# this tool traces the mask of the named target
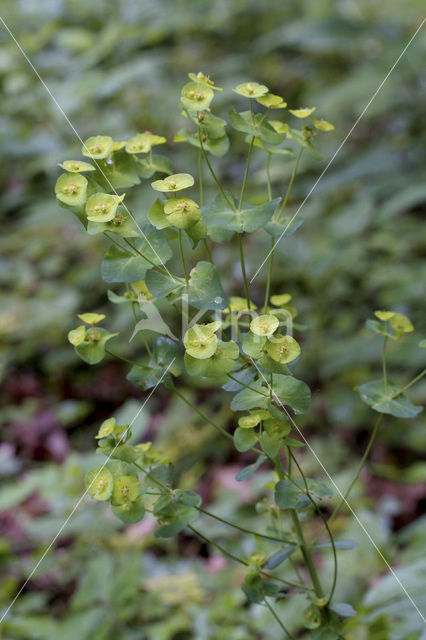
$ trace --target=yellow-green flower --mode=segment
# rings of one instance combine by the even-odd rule
[[[107,222],[114,219],[118,205],[124,200],[124,194],[121,196],[102,193],[96,193],[88,198],[86,205],[86,213],[89,221],[98,222]]]
[[[378,310],[374,312],[374,313],[377,318],[385,322],[391,319],[395,314],[395,312],[391,311]]]
[[[396,332],[401,333],[406,333],[411,332],[415,329],[409,318],[402,314],[398,313],[394,313],[390,320],[390,325]]]
[[[164,212],[170,224],[180,229],[187,229],[193,225],[201,219],[201,212],[197,203],[189,198],[171,198],[164,204]]]
[[[262,336],[263,337],[272,335],[279,325],[279,321],[277,317],[269,314],[263,314],[253,319],[250,324],[250,328],[251,332],[258,336]]]
[[[88,493],[94,498],[101,501],[109,500],[112,494],[114,482],[111,472],[105,467],[98,467],[93,469],[86,474],[85,481],[85,485]]]
[[[289,109],[289,112],[296,117],[302,119],[306,118],[312,114],[315,111],[316,107],[311,107],[313,108],[304,108],[294,109],[296,110]]]
[[[112,492],[111,501],[114,505],[121,505],[130,503],[137,499],[140,493],[140,483],[136,477],[123,475],[115,479]]]
[[[274,337],[274,341],[269,341],[266,345],[266,350],[269,356],[275,361],[284,364],[291,362],[299,356],[301,351],[300,346],[295,339],[288,335],[283,336],[277,333]]]
[[[88,182],[84,176],[78,173],[63,173],[58,179],[55,186],[55,193],[58,200],[69,206],[80,206],[85,202],[86,198]]]
[[[104,314],[90,313],[85,313],[83,314],[79,314],[78,317],[80,319],[87,324],[93,325],[98,323],[102,321],[106,317]]]
[[[183,87],[181,95],[181,104],[187,109],[191,111],[202,111],[208,109],[214,97],[214,93],[210,86],[200,82],[191,82]]]
[[[207,76],[201,72],[196,73],[198,74],[193,73],[189,73],[188,75],[191,80],[196,83],[202,84],[214,90],[222,91],[223,89],[216,86],[213,80],[211,80],[209,76]]]
[[[266,95],[269,91],[267,87],[256,82],[246,82],[248,83],[239,84],[233,91],[245,97],[254,98],[258,98]]]
[[[285,133],[288,139],[292,137],[290,133],[289,125],[278,120],[268,120],[269,123],[277,133]]]
[[[184,345],[187,353],[194,358],[201,359],[210,358],[216,351],[218,340],[212,328],[208,326],[196,324],[187,331],[184,337]]]
[[[67,160],[62,163],[59,163],[59,166],[68,172],[73,173],[81,173],[95,171],[95,167],[89,163],[83,161],[77,160]]]
[[[113,434],[116,422],[115,418],[110,418],[104,421],[99,429],[98,433],[95,437],[96,439],[100,439],[105,438]]]
[[[82,149],[82,155],[96,159],[102,159],[106,158],[111,154],[113,145],[113,139],[109,136],[104,136],[101,135],[97,136],[93,136],[87,139],[84,143]]]
[[[281,109],[286,108],[287,104],[282,97],[271,93],[268,93],[257,98],[256,97],[257,102],[266,107],[270,109]]]
[[[83,342],[85,338],[86,330],[83,324],[75,329],[71,330],[68,334],[68,339],[70,343],[74,346],[77,346]]]
[[[243,416],[239,418],[238,423],[239,427],[244,429],[253,428],[257,426],[260,423],[261,419],[258,414],[251,414],[253,415]]]
[[[184,173],[180,173],[178,174],[174,174],[164,179],[155,181],[151,184],[152,188],[157,191],[164,192],[175,192],[193,186],[194,182],[194,178],[190,174]]]
[[[332,124],[327,121],[323,119],[318,120],[312,117],[310,118],[316,129],[320,130],[318,131],[326,132],[334,130],[335,128]]]
[[[149,132],[140,133],[135,136],[127,143],[125,148],[127,152],[132,154],[145,153],[149,152],[152,148],[154,146],[166,143],[166,138],[161,136],[155,135]]]
[[[290,294],[284,293],[285,294],[274,295],[270,298],[270,302],[275,306],[279,307],[287,304],[291,301],[292,297]]]
[[[247,301],[246,299],[241,297],[235,296],[231,296],[229,299],[229,306],[224,311],[227,313],[231,313],[243,311],[248,310]],[[251,301],[251,309],[256,310],[257,306]]]

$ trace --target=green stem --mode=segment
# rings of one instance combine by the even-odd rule
[[[214,422],[200,410],[189,400],[176,388],[172,389],[176,395],[184,402],[194,410],[201,418],[207,422],[223,435],[227,438],[233,441],[233,436],[220,426]]]
[[[329,604],[332,600],[337,584],[337,571],[338,567],[337,558],[337,554],[333,535],[329,527],[329,525],[319,506],[310,494],[308,483],[303,471],[295,455],[288,449],[290,455],[298,469],[299,472],[303,480],[306,494],[323,522],[329,536],[332,549],[334,564],[332,586],[331,584],[330,592],[327,598],[326,604]]]
[[[396,398],[418,381],[426,374],[426,367],[423,371],[410,382],[402,388],[399,391],[392,395],[392,399]]]
[[[267,182],[267,187],[268,201],[272,200],[272,193],[271,182],[270,169],[272,154],[269,152],[267,152],[266,174]]]
[[[267,607],[279,625],[285,633],[288,638],[290,638],[290,640],[294,640],[294,636],[290,634],[290,633],[285,626],[272,607],[269,603],[265,597],[264,601]]]
[[[245,295],[247,304],[247,307],[250,311],[251,307],[248,286],[247,277],[246,273],[244,256],[243,249],[242,238],[242,234],[238,233],[238,239],[239,249],[240,261],[244,286]]]
[[[200,147],[198,155],[198,161],[199,183],[199,191],[200,207],[202,207],[204,203],[203,184],[202,162],[202,151]],[[201,137],[200,128],[199,130],[199,137]]]
[[[206,542],[219,550],[222,554],[239,563],[245,566],[250,566],[249,562],[233,554],[227,550],[218,543],[209,538],[194,527],[188,523],[187,528],[189,529],[196,535]],[[261,574],[278,581],[288,586],[298,588],[302,588],[300,584],[294,583],[283,579],[260,570]]]
[[[375,424],[363,456],[352,479],[343,496],[334,509],[327,522],[329,526],[333,522],[344,503],[345,504],[350,493],[357,480],[369,454],[377,434],[379,426],[384,414],[380,414]],[[315,537],[311,544],[314,544],[322,535],[325,529],[324,527]]]
[[[189,279],[186,265],[184,255],[182,243],[182,230],[178,228],[178,236],[179,250],[182,264],[184,272],[185,277],[186,285],[189,286]]]
[[[213,264],[215,264],[214,263],[210,249],[208,245],[206,237],[205,239],[204,237],[203,242],[204,246],[210,262]]]
[[[198,511],[210,517],[231,527],[254,536],[260,537],[266,539],[277,542],[284,543],[291,545],[297,546],[296,542],[283,537],[279,537],[271,536],[267,534],[260,533],[240,526],[226,520],[200,507],[196,507]]]
[[[209,160],[208,156],[206,152],[200,135],[199,137],[201,149],[202,149],[204,159],[205,159],[207,166],[217,186],[223,197],[227,203],[234,212],[236,211],[235,205],[233,203],[228,197],[225,192],[217,177]]]
[[[156,264],[142,253],[138,250],[136,246],[126,238],[124,238],[125,242],[140,256],[155,268],[155,270],[159,271],[166,275],[170,278],[179,282],[184,283],[184,280],[178,277],[172,276],[167,270]]]
[[[312,557],[310,549],[306,542],[300,523],[298,515],[295,509],[289,509],[290,515],[303,557],[307,568],[311,578],[316,595],[320,598],[324,598],[324,594]],[[275,458],[274,464],[279,477],[284,480],[286,474],[284,473],[279,459]]]
[[[144,332],[140,332],[144,345],[149,355],[150,359],[152,359],[152,353],[148,343],[143,333]],[[135,309],[136,303],[132,301],[132,312],[136,325],[138,321]]]
[[[265,394],[258,390],[242,382],[230,374],[228,372],[227,376],[242,386],[250,390],[263,396],[263,397],[267,397],[266,394]]]
[[[387,383],[387,379],[386,358],[386,350],[388,339],[387,335],[384,338],[382,353],[382,367],[383,371],[384,389],[384,393],[387,394],[387,390],[388,388]]]
[[[271,284],[273,268],[274,251],[275,243],[274,237],[271,237],[271,245],[269,259],[269,264],[268,269],[266,286],[263,313],[265,313],[268,305],[270,293]]]
[[[133,361],[115,353],[111,351],[107,348],[105,348],[105,353],[113,357],[129,364],[133,366],[138,366],[143,367],[144,365],[139,364]]]
[[[127,252],[130,255],[135,255],[131,252],[130,252],[118,242],[111,236],[109,234],[107,231],[103,231],[104,235],[117,246],[123,251]]]
[[[297,171],[302,153],[303,151],[303,147],[301,147],[298,154],[291,176],[288,188],[285,196],[277,211],[277,221],[278,223],[286,207],[292,188]]]
[[[249,148],[246,165],[240,196],[239,202],[238,209],[240,212],[242,206],[246,187],[248,174],[250,163],[253,147],[255,138],[253,137],[252,137]]]

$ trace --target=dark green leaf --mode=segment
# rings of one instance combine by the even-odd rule
[[[388,381],[386,392],[384,386],[384,381],[381,379],[360,385],[357,389],[362,400],[376,411],[383,413],[392,415],[401,418],[412,418],[418,415],[424,408],[413,404],[406,396],[402,394],[397,397],[393,398],[400,390],[393,384]]]
[[[234,440],[234,444],[237,450],[241,452],[245,452],[255,445],[257,441],[257,432],[253,429],[246,429],[238,427],[235,431],[233,436]]]
[[[266,456],[260,455],[255,463],[247,466],[242,469],[236,474],[235,479],[239,482],[246,480],[252,476],[259,468],[266,459]]]
[[[263,565],[263,568],[269,570],[273,570],[293,554],[297,549],[296,544],[291,546],[286,546],[272,554]]]

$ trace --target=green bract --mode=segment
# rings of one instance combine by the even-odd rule
[[[250,324],[250,329],[252,333],[258,336],[266,337],[272,335],[279,326],[279,319],[272,315],[268,314],[264,314],[257,317],[252,320]]]
[[[267,93],[266,95],[262,95],[256,98],[257,102],[266,107],[270,109],[281,109],[286,108],[287,104],[282,97],[271,93]]]
[[[269,356],[275,361],[284,364],[291,362],[299,356],[301,351],[299,344],[295,339],[288,335],[283,336],[275,333],[273,342],[268,340],[265,348]]]
[[[248,309],[248,307],[246,299],[241,297],[235,296],[231,296],[229,299],[229,304],[228,308],[223,311],[229,313],[233,313],[243,311]],[[256,310],[257,306],[251,301],[250,309]]]
[[[113,139],[109,136],[105,136],[99,135],[88,138],[84,143],[82,147],[82,155],[96,159],[102,159],[106,158],[111,154],[113,145]]]
[[[210,358],[216,351],[218,339],[211,327],[204,325],[196,324],[186,332],[184,338],[184,345],[187,353],[194,358],[201,359]]]
[[[190,82],[182,89],[181,98],[181,104],[187,109],[191,111],[201,111],[209,108],[214,96],[214,92],[206,83],[196,82]]]
[[[390,319],[390,324],[393,329],[399,334],[411,332],[415,329],[409,318],[402,314],[398,313],[394,313]]]
[[[78,160],[74,161],[68,160],[58,164],[59,166],[67,171],[72,173],[89,172],[97,170],[92,165],[86,162]]]
[[[258,98],[264,96],[268,93],[268,88],[264,85],[262,85],[256,82],[248,82],[246,83],[240,84],[233,90],[237,93],[245,97],[254,98]]]
[[[151,184],[152,188],[157,191],[164,192],[178,191],[189,187],[193,186],[194,182],[194,178],[190,174],[184,173],[174,174],[164,179],[155,181]]]
[[[184,359],[186,368],[189,374],[195,376],[218,378],[222,377],[231,371],[235,367],[235,362],[239,355],[239,350],[238,346],[235,342],[231,341],[226,342],[218,341],[214,353],[208,358],[199,359],[201,358],[192,357],[188,350]]]
[[[89,221],[98,222],[107,222],[114,219],[118,205],[124,200],[124,193],[122,196],[112,195],[104,193],[96,193],[89,197],[86,204],[86,213]]]
[[[79,314],[78,317],[80,319],[87,324],[93,325],[98,323],[102,321],[106,317],[104,314],[90,313],[85,313],[83,314]]]
[[[307,118],[309,116],[315,111],[316,107],[311,107],[313,108],[304,108],[294,109],[296,110],[289,109],[289,112],[293,115],[298,118],[303,119]]]
[[[261,421],[261,417],[256,413],[249,415],[240,417],[238,421],[238,424],[240,428],[249,429],[256,427],[260,422]]]
[[[145,132],[136,135],[126,144],[125,148],[128,153],[132,154],[145,153],[149,152],[152,148],[154,146],[166,143],[167,142],[166,138],[161,136],[155,135],[149,132]]]
[[[125,475],[117,478],[114,481],[111,498],[112,505],[123,505],[129,503],[131,503],[137,499],[140,493],[141,488],[138,479],[132,476]]]
[[[169,223],[170,224],[180,229],[187,229],[193,225],[201,219],[201,212],[199,207],[196,202],[188,198],[171,198],[164,204],[164,212]]]
[[[396,312],[379,310],[374,312],[375,316],[384,322],[391,319],[395,314],[395,313]]]
[[[99,429],[98,434],[94,437],[97,439],[105,438],[114,433],[114,430],[116,422],[115,418],[110,418],[104,421]]]
[[[94,498],[101,501],[109,500],[112,494],[114,482],[113,477],[109,469],[105,467],[98,467],[93,469],[86,474],[85,481],[85,485],[88,493]]]
[[[207,76],[201,72],[196,73],[198,74],[192,73],[188,73],[189,78],[194,82],[198,84],[202,84],[205,85],[214,90],[222,91],[223,89],[216,86],[215,85],[214,81],[211,80],[209,76]]]
[[[55,191],[57,199],[64,204],[71,206],[80,206],[85,202],[87,190],[88,182],[86,178],[80,174],[64,173],[58,179],[55,186]]]
[[[273,305],[279,307],[286,304],[291,301],[292,297],[290,294],[285,293],[283,294],[275,295],[271,296],[270,301]]]
[[[76,346],[80,344],[84,341],[86,329],[85,328],[83,324],[75,329],[71,330],[68,334],[68,339],[70,343],[74,346]]]
[[[334,130],[335,127],[330,123],[325,120],[322,119],[318,120],[312,117],[310,118],[316,129],[320,130],[318,131],[326,132]]]

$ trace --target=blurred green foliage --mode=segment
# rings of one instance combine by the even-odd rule
[[[242,0],[116,1],[4,0],[1,15],[72,124],[74,131],[3,26],[0,30],[0,144],[4,168],[0,178],[3,233],[0,238],[2,418],[1,472],[7,482],[0,501],[2,532],[0,550],[6,576],[0,594],[6,607],[82,493],[84,470],[97,462],[89,452],[100,421],[119,408],[132,413],[134,388],[124,382],[123,370],[111,363],[90,369],[82,365],[65,341],[78,312],[96,310],[115,314],[114,327],[126,329],[126,320],[119,306],[108,304],[98,267],[104,240],[81,233],[77,220],[57,207],[52,192],[58,174],[54,165],[65,157],[79,157],[80,138],[106,133],[123,140],[147,128],[171,141],[185,119],[170,120],[188,71],[205,71],[228,90],[243,79],[262,81],[294,107],[314,105],[337,128],[322,140],[323,161],[304,157],[289,208],[295,212],[421,21],[421,2],[329,0],[291,2]],[[358,459],[373,419],[352,389],[361,381],[373,378],[380,359],[379,345],[363,326],[375,308],[392,308],[408,314],[419,329],[424,318],[425,228],[421,224],[425,201],[423,104],[425,39],[419,34],[303,208],[304,227],[282,242],[276,258],[272,293],[291,292],[300,312],[298,321],[305,326],[300,374],[313,389],[314,406],[301,423],[314,448],[342,486]],[[223,571],[216,552],[190,537],[177,542],[154,541],[150,531],[124,530],[101,509],[82,503],[7,618],[4,635],[7,639],[112,638],[155,640],[273,638],[279,628],[260,605],[247,608],[238,589],[227,588],[242,581],[240,569],[228,563]],[[424,422],[421,415],[406,428],[401,422],[387,417],[365,486],[360,482],[353,504],[392,564],[400,566],[401,579],[422,608],[426,600],[418,559],[424,555],[425,521],[417,518],[422,506],[421,484],[426,477]],[[141,423],[178,461],[181,486],[191,488],[200,483],[214,513],[232,517],[244,491],[256,492],[256,486],[236,487],[230,480],[237,470],[226,443],[218,440],[186,407],[161,395],[153,399]],[[341,551],[340,600],[355,599],[360,603],[358,616],[347,623],[348,639],[418,639],[423,622],[389,576],[377,582],[384,564],[355,522],[340,517],[341,536],[358,540],[357,551]],[[417,335],[392,351],[390,359],[407,379],[421,367]],[[214,257],[228,275],[228,289],[240,287],[235,247],[220,244]],[[255,154],[248,187],[253,204],[264,196],[264,167]],[[273,196],[282,195],[292,168],[283,158],[272,160]],[[222,179],[230,185],[242,178],[244,146],[232,139],[241,163],[221,165]],[[283,601],[278,612],[295,633],[305,602]],[[204,527],[231,549],[248,554],[254,549],[240,547],[239,537],[207,522]],[[261,239],[247,248],[247,261],[253,275],[269,249]],[[194,162],[190,148],[174,144],[174,167],[184,171]],[[148,187],[131,204],[141,214],[154,199]],[[208,411],[219,411],[224,425],[230,416],[227,407],[212,406],[201,390],[198,397]],[[426,399],[426,384],[420,384],[410,393],[417,405]],[[253,284],[253,299],[262,289],[265,267]],[[304,466],[318,474],[316,463],[305,453]],[[228,105],[225,91],[215,101],[226,112]],[[254,526],[242,507],[238,521]],[[326,564],[321,569],[327,577],[332,568]]]

